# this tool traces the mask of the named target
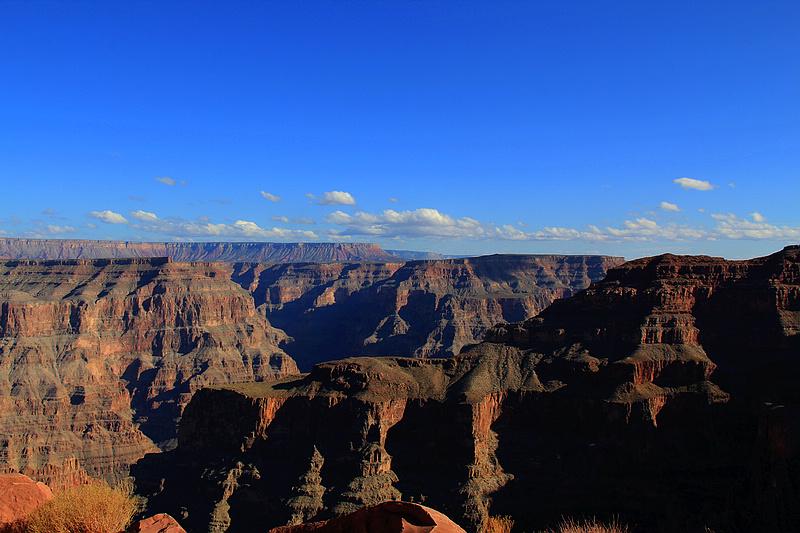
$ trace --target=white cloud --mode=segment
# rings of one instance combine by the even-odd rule
[[[672,181],[685,189],[690,189],[702,191],[707,191],[711,190],[715,188],[713,184],[708,181],[685,177],[681,177]]]
[[[529,231],[510,224],[500,225],[482,222],[470,217],[454,217],[432,208],[423,208],[409,211],[399,211],[388,209],[380,213],[357,212],[353,215],[337,209],[326,217],[326,222],[339,227],[331,232],[338,237],[419,238],[423,237],[544,241],[557,241],[580,240],[593,242],[612,241],[655,241],[662,240],[679,241],[717,238],[717,233],[704,228],[670,223],[663,226],[651,218],[641,217],[626,221],[620,226],[609,226],[602,228],[591,224],[584,229],[556,226],[551,226]]]
[[[157,221],[158,217],[155,213],[142,210],[136,210],[131,212],[131,216],[136,219],[142,221],[146,222],[150,222]]]
[[[53,234],[57,234],[72,233],[76,231],[73,226],[63,225],[48,225],[44,227],[48,233]]]
[[[281,197],[277,195],[262,190],[260,193],[261,197],[271,202],[279,202],[281,199]]]
[[[733,239],[800,239],[800,227],[783,226],[779,226],[767,223],[763,216],[756,217],[757,213],[752,214],[753,221],[741,218],[731,213],[713,214],[712,217],[718,222],[717,231],[722,237]]]
[[[766,218],[760,213],[758,212],[754,212],[750,214],[754,222],[759,223],[761,223],[766,222]]]
[[[491,229],[483,225],[478,221],[469,217],[455,218],[440,212],[432,208],[421,208],[411,211],[399,211],[388,209],[379,214],[375,214],[364,212],[358,212],[353,215],[337,210],[327,216],[326,222],[346,227],[338,235],[396,237],[420,237],[425,236],[475,238],[486,237]]]
[[[276,222],[296,224],[299,225],[312,225],[316,224],[315,220],[311,218],[305,217],[300,217],[290,218],[286,216],[281,215],[277,215],[270,218]]]
[[[354,197],[351,193],[343,191],[329,191],[324,193],[322,197],[317,199],[314,195],[307,195],[310,199],[315,200],[318,205],[355,205],[356,201]]]
[[[391,197],[387,200],[391,203],[396,203],[400,200],[399,199],[395,197]]]
[[[277,227],[263,228],[254,222],[245,220],[237,220],[231,224],[223,223],[214,223],[206,218],[202,218],[195,221],[188,221],[180,219],[165,219],[159,218],[154,221],[145,221],[141,224],[135,225],[136,229],[146,232],[163,234],[178,238],[229,238],[239,240],[254,240],[263,239],[286,240],[315,240],[319,238],[315,231],[297,230]]]
[[[165,176],[163,177],[158,177],[154,178],[159,182],[168,186],[174,186],[177,184],[176,180],[170,177]]]
[[[122,215],[116,212],[109,210],[103,210],[101,211],[91,211],[89,214],[91,217],[102,221],[103,222],[111,224],[124,224],[128,223],[127,219]]]
[[[679,206],[677,204],[665,201],[660,202],[660,208],[665,211],[675,212],[679,212],[680,210]]]

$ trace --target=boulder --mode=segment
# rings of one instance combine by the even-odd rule
[[[326,521],[279,527],[271,529],[268,533],[305,533],[309,532],[320,533],[465,533],[465,531],[443,514],[430,508],[412,503],[396,501],[390,501],[363,508],[353,513]]]
[[[22,474],[0,474],[0,532],[14,531],[14,524],[17,524],[40,506],[52,498],[52,493],[49,487],[43,483],[37,482]]]
[[[128,531],[131,533],[187,533],[170,514],[161,513],[139,521]]]

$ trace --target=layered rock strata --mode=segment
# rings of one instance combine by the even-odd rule
[[[262,262],[267,263],[387,261],[399,259],[375,244],[365,243],[281,243],[259,242],[142,242],[101,240],[0,238],[0,259],[38,259],[47,260],[166,257],[176,261]]]
[[[81,481],[87,475],[112,479],[126,475],[130,464],[174,438],[178,418],[194,391],[205,386],[222,383],[261,380],[296,372],[295,362],[277,347],[282,335],[257,312],[249,295],[230,280],[230,265],[205,263],[175,263],[165,259],[129,259],[125,260],[11,261],[0,263],[0,468],[29,474],[54,486]]]
[[[306,369],[316,362],[354,355],[409,355],[417,357],[450,357],[467,345],[479,342],[488,329],[498,323],[520,321],[537,314],[557,299],[570,296],[604,277],[608,269],[621,263],[621,258],[602,256],[496,255],[472,258],[394,263],[261,265],[236,264],[233,278],[249,291],[272,323],[285,331],[293,339],[283,347]]]
[[[616,517],[643,531],[792,531],[800,529],[797,425],[791,415],[797,410],[798,394],[792,378],[800,368],[800,247],[791,247],[769,257],[745,261],[667,255],[630,262],[610,271],[606,279],[569,299],[557,301],[534,319],[491,329],[485,342],[468,348],[453,359],[356,358],[316,365],[308,375],[265,383],[228,386],[201,390],[186,409],[176,450],[166,455],[145,457],[135,468],[139,489],[148,494],[152,508],[176,513],[191,531],[245,531],[252,522],[272,527],[340,516],[381,501],[399,499],[424,503],[444,512],[471,533],[481,531],[491,515],[510,515],[521,532],[551,528],[564,516]]]

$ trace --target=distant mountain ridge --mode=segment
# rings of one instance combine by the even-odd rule
[[[285,243],[263,242],[143,242],[100,240],[0,238],[0,259],[42,259],[47,260],[121,258],[167,257],[175,261],[289,263],[362,262],[366,261],[375,262],[396,261],[400,256],[393,255],[374,243]]]

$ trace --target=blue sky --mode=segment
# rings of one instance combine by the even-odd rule
[[[611,253],[633,257],[669,251],[743,257],[765,254],[800,240],[800,2],[421,2],[82,2],[0,1],[0,182],[3,190],[0,230],[4,236],[152,240],[374,241],[388,247],[468,254],[515,252]]]

